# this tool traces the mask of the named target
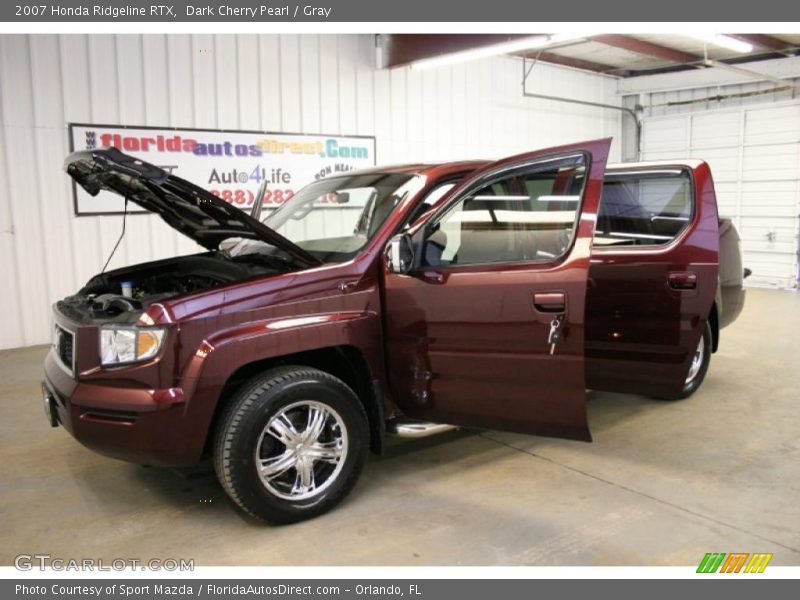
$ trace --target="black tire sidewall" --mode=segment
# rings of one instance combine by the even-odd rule
[[[230,437],[225,430],[220,437],[230,443],[228,467],[232,486],[236,491],[239,505],[255,517],[277,523],[288,523],[310,518],[328,510],[342,499],[354,485],[366,459],[369,442],[369,431],[364,410],[355,394],[340,381],[320,372],[299,369],[295,374],[289,372],[284,381],[277,383],[266,382],[249,388],[241,396],[230,416],[240,413],[241,421]],[[258,475],[255,460],[256,447],[262,432],[270,418],[287,406],[302,400],[312,400],[329,406],[339,414],[345,424],[348,447],[343,466],[335,481],[319,495],[306,500],[293,501],[276,497],[264,486]],[[230,428],[232,420],[227,418],[226,429]]]

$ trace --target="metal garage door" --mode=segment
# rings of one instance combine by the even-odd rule
[[[720,215],[733,219],[741,236],[745,266],[754,271],[747,284],[797,289],[800,230],[800,104],[796,103],[701,112],[684,115],[645,117],[643,121],[642,160],[674,159],[688,157],[706,160],[711,166],[716,185]]]

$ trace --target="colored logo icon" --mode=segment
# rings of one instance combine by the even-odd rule
[[[697,568],[696,573],[763,573],[769,563],[773,557],[773,553],[706,553]]]

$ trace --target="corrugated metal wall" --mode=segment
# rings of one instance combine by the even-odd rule
[[[217,35],[123,35],[119,36],[37,35],[33,36],[0,36],[0,196],[0,316],[0,349],[49,342],[51,302],[74,291],[102,267],[120,232],[121,217],[73,217],[70,184],[60,165],[68,151],[66,123],[71,122],[376,135],[378,163],[501,156],[543,146],[619,134],[619,116],[610,111],[522,98],[521,66],[518,60],[501,57],[428,71],[374,70],[374,36],[364,35]],[[126,236],[110,268],[192,251],[194,246],[153,216],[130,216]],[[613,79],[538,64],[528,90],[605,102],[615,101]]]

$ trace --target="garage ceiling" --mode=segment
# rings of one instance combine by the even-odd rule
[[[752,52],[744,54],[701,41],[688,36],[675,34],[639,34],[635,35],[603,34],[552,45],[543,50],[531,50],[517,55],[565,66],[622,77],[633,77],[658,73],[703,68],[704,57],[733,64],[741,64],[773,58],[800,55],[800,34],[727,34],[753,45]],[[483,47],[536,34],[517,35],[481,34],[449,35],[427,34],[395,34],[378,36],[383,54],[384,66],[388,68],[403,66],[422,59]]]

